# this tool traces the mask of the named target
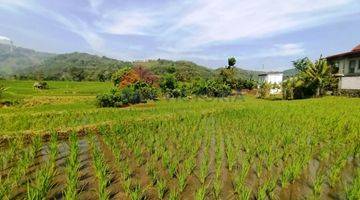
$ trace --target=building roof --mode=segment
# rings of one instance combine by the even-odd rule
[[[273,72],[268,72],[257,75],[259,76],[264,76],[274,74],[283,74],[283,72],[271,71]]]
[[[360,44],[358,45],[352,49],[352,52],[360,51]]]
[[[340,58],[349,57],[356,57],[360,56],[360,44],[359,44],[350,51],[348,52],[338,54],[326,57],[326,59],[331,60]]]

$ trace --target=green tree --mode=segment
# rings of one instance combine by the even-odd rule
[[[72,78],[73,81],[83,81],[85,78],[85,73],[84,69],[80,68],[72,67],[70,69],[70,74]]]
[[[226,68],[231,68],[235,66],[236,62],[236,59],[234,57],[230,57],[229,59],[228,57],[228,67]]]
[[[124,77],[131,69],[131,67],[126,67],[122,68],[118,70],[112,75],[111,79],[115,86],[118,86]]]
[[[236,82],[235,73],[235,69],[233,68],[222,68],[219,75],[220,75],[220,78],[222,82],[228,85],[232,88],[235,88]]]
[[[171,90],[175,90],[173,89],[177,88],[178,83],[176,77],[172,74],[165,74],[161,79],[160,86],[163,91]]]
[[[324,94],[324,88],[328,85],[330,84],[332,78],[330,68],[326,60],[320,57],[320,59],[308,65],[307,69],[305,71],[305,76],[315,85],[316,89],[316,97],[318,97]]]
[[[293,61],[293,65],[298,71],[302,72],[306,71],[308,67],[312,64],[311,60],[307,57],[303,58],[302,58],[295,61]]]

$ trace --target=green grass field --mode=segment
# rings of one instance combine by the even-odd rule
[[[218,99],[202,98],[161,100],[124,108],[97,108],[95,104],[95,95],[106,92],[113,86],[109,83],[83,82],[49,82],[50,90],[39,91],[32,88],[33,81],[1,81],[8,89],[3,98],[19,102],[13,106],[0,108],[1,137],[14,137],[1,153],[0,172],[0,198],[27,198],[31,199],[52,198],[58,196],[70,199],[88,199],[95,196],[99,199],[107,199],[111,197],[117,199],[256,199],[360,199],[360,98],[333,97],[288,101],[277,101],[261,100],[251,96]],[[55,132],[59,130],[72,132],[69,137],[59,138]],[[50,140],[40,140],[38,135],[50,131]],[[34,137],[20,138],[26,132]],[[85,135],[76,133],[85,127]],[[84,174],[93,174],[85,179],[81,178]],[[15,172],[7,176],[9,170]]]

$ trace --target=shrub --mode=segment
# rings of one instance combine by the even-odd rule
[[[187,84],[186,83],[178,82],[174,74],[167,74],[163,76],[160,83],[160,87],[164,95],[169,98],[173,98],[186,97],[189,93],[189,88]]]
[[[266,82],[264,82],[259,85],[258,93],[258,97],[261,98],[268,98],[270,95],[270,91],[272,87],[272,85]]]
[[[227,84],[219,82],[213,81],[215,80],[211,80],[203,81],[205,80],[201,80],[196,82],[195,82],[192,87],[192,90],[193,94],[198,95],[202,95],[212,97],[225,97],[230,95],[231,93],[231,88]]]
[[[157,98],[157,93],[158,93],[157,89],[145,83],[141,82],[138,83],[129,85],[124,88],[120,89],[114,89],[110,91],[110,93],[99,95],[97,97],[97,103],[99,107],[122,107],[131,104],[145,103],[147,99],[148,100],[156,100]]]
[[[236,89],[240,90],[242,89],[246,89],[251,90],[255,88],[256,88],[257,85],[255,81],[250,79],[249,80],[243,79],[238,79],[235,84]]]

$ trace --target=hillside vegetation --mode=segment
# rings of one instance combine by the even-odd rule
[[[130,62],[109,58],[104,56],[100,56],[77,52],[62,54],[54,54],[38,52],[33,50],[19,47],[15,47],[12,51],[9,45],[0,44],[0,76],[7,77],[12,76],[18,79],[37,79],[54,80],[93,81],[103,81],[110,80],[113,73],[120,68],[139,65],[147,67],[157,75],[161,76],[167,73],[171,73],[175,74],[177,79],[181,81],[187,81],[200,78],[205,79],[211,78],[220,73],[220,68],[214,70],[189,61],[174,61],[162,59]],[[235,76],[238,78],[250,79],[251,78],[257,80],[257,75],[261,72],[245,70],[240,68],[235,68],[236,71]]]
[[[53,56],[54,56],[54,54],[39,52],[33,50],[20,47],[15,47],[15,45],[12,49],[10,45],[0,44],[0,75],[4,75],[3,76],[15,74],[27,68],[34,66],[39,65],[45,60]]]

